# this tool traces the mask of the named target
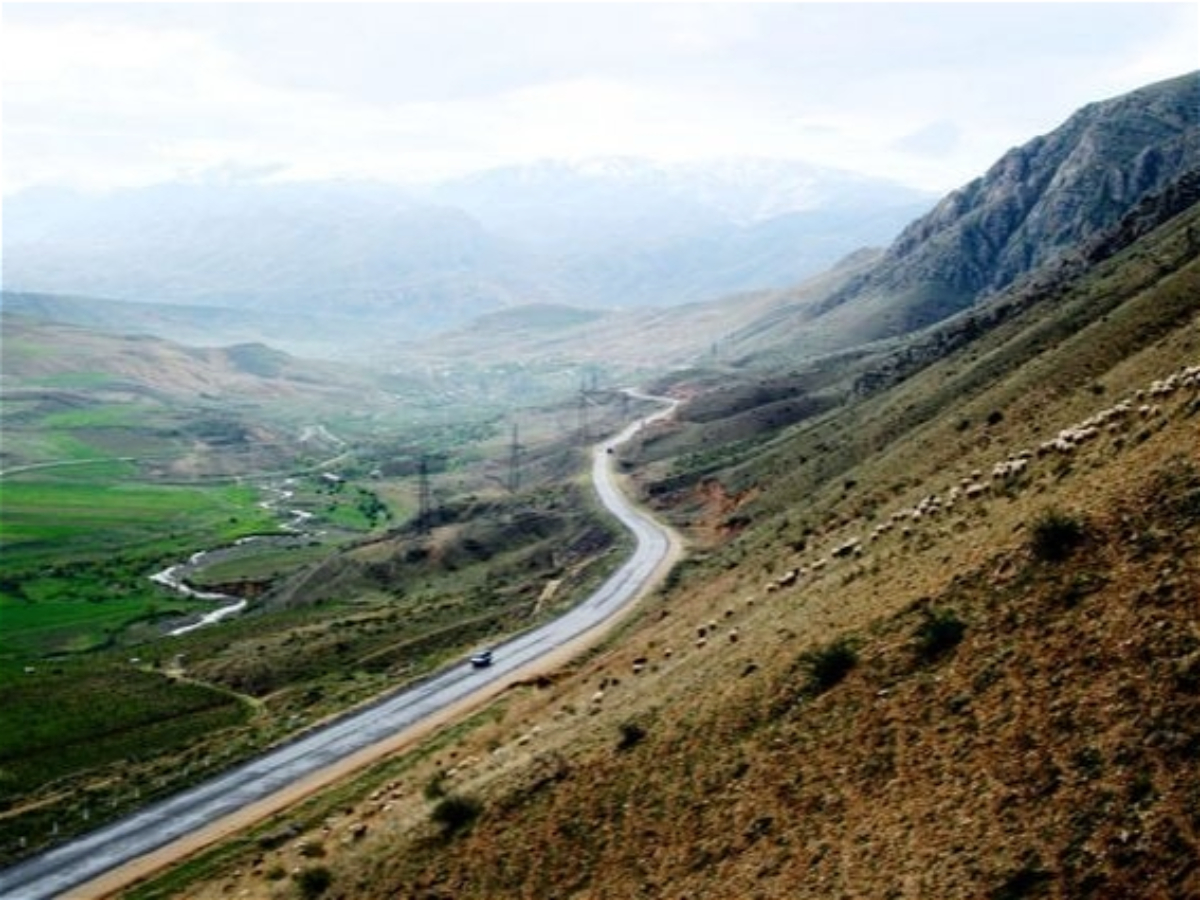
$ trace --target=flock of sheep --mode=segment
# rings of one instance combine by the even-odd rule
[[[1117,441],[1136,425],[1152,427],[1186,410],[1195,413],[1200,406],[1200,365],[1185,367],[1169,376],[1152,382],[1148,387],[1070,427],[1032,449],[1018,451],[995,463],[988,474],[978,469],[940,493],[928,495],[912,505],[892,512],[861,536],[839,537],[836,543],[804,565],[795,566],[767,583],[765,591],[770,595],[812,579],[841,560],[862,558],[868,546],[893,530],[910,537],[919,524],[943,515],[961,504],[975,504],[988,495],[999,495],[1028,483],[1026,477],[1041,459],[1075,455],[1081,447],[1107,437]],[[691,641],[698,650],[718,639],[735,644],[742,638],[736,620],[738,610],[730,605],[718,616],[691,626]],[[621,679],[605,673],[583,709],[595,714],[604,706],[609,695],[621,685]],[[489,768],[501,766],[508,753],[536,742],[540,728],[535,727],[511,744],[494,749]],[[629,660],[630,672],[636,677],[657,667],[648,653]],[[475,770],[482,761],[473,757],[444,774],[458,779]],[[663,663],[670,660],[676,653],[668,646],[655,653]],[[359,840],[366,828],[357,822],[348,840]],[[745,599],[744,607],[753,607],[757,599],[752,595]],[[377,801],[386,811],[391,805],[383,795]]]
[[[1117,442],[1136,425],[1152,427],[1185,410],[1197,411],[1196,403],[1185,402],[1190,398],[1200,398],[1200,365],[1186,366],[1079,423],[1063,429],[1052,438],[1031,449],[1020,450],[995,463],[986,476],[984,470],[975,470],[942,492],[929,495],[880,519],[866,534],[844,537],[807,563],[793,567],[766,583],[765,590],[770,595],[813,579],[840,560],[862,558],[868,546],[894,530],[909,538],[921,523],[942,516],[961,505],[976,504],[983,498],[1016,490],[1029,483],[1027,478],[1035,464],[1048,457],[1069,457],[1089,443],[1108,437]],[[692,625],[692,641],[697,650],[708,646],[719,635],[729,643],[739,642],[741,635],[733,620],[737,610],[729,606],[720,617]],[[587,704],[593,712],[599,710],[609,692],[621,683],[616,677],[605,676]],[[630,661],[631,674],[637,676],[652,666],[649,656],[640,655]],[[665,647],[659,654],[664,661],[671,659],[675,651]],[[748,608],[755,604],[754,595],[743,601]]]
[[[795,585],[798,581],[821,571],[833,559],[862,556],[866,545],[878,540],[893,529],[898,529],[903,536],[910,536],[917,523],[953,509],[961,503],[973,501],[1012,488],[1037,460],[1047,457],[1072,455],[1085,445],[1106,436],[1118,438],[1136,423],[1147,425],[1165,421],[1165,417],[1187,407],[1182,403],[1169,404],[1174,400],[1200,393],[1200,365],[1183,367],[1167,377],[1153,381],[1147,388],[1137,390],[1134,395],[1096,413],[1084,421],[1060,430],[1056,436],[1039,444],[1035,450],[1026,449],[1011,454],[993,465],[988,479],[980,469],[973,472],[941,494],[928,495],[912,506],[897,510],[876,524],[865,537],[849,537],[807,565],[794,568],[767,583],[766,591],[770,593]]]
[[[1136,424],[1144,428],[1166,423],[1167,417],[1198,409],[1186,399],[1200,396],[1200,365],[1184,367],[1075,425],[1062,429],[1052,438],[1032,448],[1018,451],[995,463],[986,476],[984,470],[975,470],[942,492],[928,495],[912,505],[897,510],[881,519],[866,534],[840,538],[836,544],[806,563],[791,568],[766,583],[765,592],[770,595],[817,577],[838,560],[862,558],[868,546],[894,531],[909,539],[922,523],[944,515],[962,505],[979,503],[985,497],[1011,492],[1028,484],[1032,467],[1047,457],[1070,457],[1086,445],[1106,437],[1119,442]],[[736,610],[727,607],[722,622],[716,619],[693,626],[692,642],[697,649],[705,648],[721,630],[731,644],[740,640],[740,631],[729,622]],[[594,709],[602,703],[609,688],[620,682],[607,678],[591,698]],[[632,660],[631,673],[637,676],[650,665],[646,655]],[[674,651],[664,648],[662,658],[670,660]],[[745,600],[747,607],[755,603],[753,595]]]

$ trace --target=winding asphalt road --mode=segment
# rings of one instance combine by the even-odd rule
[[[271,751],[220,776],[150,806],[130,816],[0,872],[0,898],[7,900],[43,900],[92,896],[84,886],[108,872],[159,851],[253,805],[268,803],[272,796],[331,767],[451,710],[495,694],[498,688],[541,659],[604,624],[643,593],[670,557],[673,544],[669,531],[633,507],[616,484],[608,448],[628,440],[644,424],[672,413],[674,401],[669,407],[628,427],[619,436],[595,448],[592,467],[594,486],[602,503],[637,539],[632,556],[587,599],[556,620],[495,647],[493,667],[477,670],[464,661],[417,685],[404,690]],[[639,399],[654,399],[628,392]]]

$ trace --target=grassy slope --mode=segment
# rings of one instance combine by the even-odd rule
[[[20,791],[31,784],[46,784],[83,768],[129,763],[152,755],[157,744],[178,745],[198,736],[245,720],[246,707],[231,695],[196,684],[171,683],[162,673],[111,664],[86,667],[62,662],[41,667],[34,677],[25,672],[0,670],[6,701],[5,728],[0,739],[0,760],[5,776],[0,786],[0,798],[6,804],[14,801],[13,789]]]
[[[392,786],[387,813],[373,800],[330,814],[322,840],[334,896],[579,897],[754,896],[1186,897],[1200,893],[1200,784],[1195,598],[1200,592],[1200,411],[1194,392],[1067,457],[1036,458],[1025,478],[946,515],[894,530],[858,559],[833,560],[798,587],[765,593],[764,582],[795,565],[810,565],[849,536],[864,536],[872,524],[1084,419],[1200,356],[1200,268],[1183,234],[1194,212],[1114,260],[1053,303],[1039,306],[884,394],[798,427],[725,477],[741,500],[744,531],[696,561],[604,652],[508,698],[502,720],[475,730]],[[199,899],[247,888],[257,896],[296,897],[299,883],[267,876],[310,865],[292,844],[272,851],[186,894]],[[441,788],[482,801],[474,824],[447,835],[431,822],[425,790],[439,769],[452,771]],[[1033,538],[1040,515],[1055,509],[1079,526],[1085,539],[1063,561],[1038,558]],[[858,664],[825,691],[811,688],[811,652],[849,639]],[[928,609],[965,625],[962,641],[939,655],[919,648]],[[350,825],[370,818],[369,837],[351,843]]]
[[[187,604],[157,588],[146,576],[167,559],[187,556],[199,541],[229,542],[244,534],[274,530],[276,521],[257,506],[257,494],[248,488],[233,486],[170,486],[135,482],[127,472],[88,467],[88,477],[79,476],[81,469],[48,470],[35,480],[6,480],[0,488],[3,518],[0,535],[6,565],[0,582],[0,660],[34,660],[43,655],[86,650],[110,644],[132,623],[187,609]],[[80,479],[75,481],[61,474],[70,472]]]

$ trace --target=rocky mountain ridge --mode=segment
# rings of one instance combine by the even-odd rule
[[[903,320],[908,329],[921,327],[1003,288],[1066,251],[1082,246],[1117,223],[1147,195],[1161,191],[1200,163],[1200,73],[1192,73],[1082,108],[1057,129],[1005,154],[986,174],[945,198],[927,215],[910,224],[893,243],[877,267],[823,304],[822,312],[877,294],[920,297]]]

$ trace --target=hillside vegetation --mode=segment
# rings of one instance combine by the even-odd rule
[[[999,296],[987,316],[918,361],[891,358],[894,368],[843,403],[764,429],[731,429],[724,437],[705,427],[731,418],[698,399],[677,423],[627,450],[622,461],[656,505],[690,530],[692,555],[608,645],[587,658],[508,692],[492,709],[329,799],[314,801],[135,896],[165,896],[189,878],[188,897],[486,898],[777,897],[1191,897],[1200,894],[1200,637],[1194,619],[1200,572],[1200,210],[1194,205],[1107,258],[1052,281]],[[786,389],[768,384],[754,409],[789,401]]]

